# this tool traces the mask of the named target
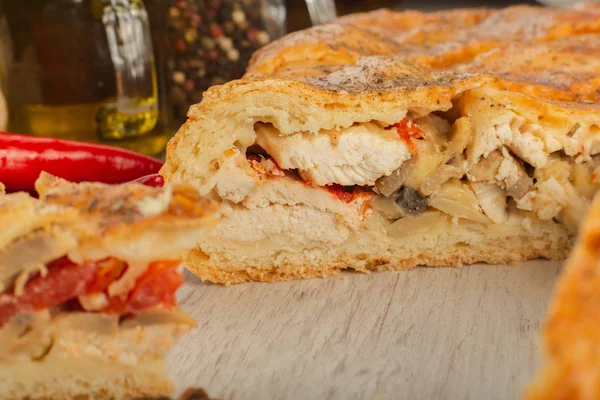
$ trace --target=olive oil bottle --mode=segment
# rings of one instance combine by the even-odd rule
[[[142,0],[0,0],[0,84],[7,97],[9,112],[9,128],[11,132],[105,143],[124,147],[152,155],[162,152],[173,131],[168,113],[168,108],[161,97],[164,92],[164,83],[157,71],[147,13]]]

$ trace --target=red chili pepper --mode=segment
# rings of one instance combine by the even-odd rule
[[[74,141],[15,134],[0,132],[0,182],[4,183],[8,191],[32,191],[35,183],[41,172],[44,171],[73,182],[93,181],[112,184],[127,182],[146,175],[158,173],[162,165],[162,161],[128,150],[108,146]]]
[[[143,184],[147,186],[156,187],[163,187],[164,185],[164,178],[162,175],[158,174],[150,174],[133,180],[133,182],[135,182]]]

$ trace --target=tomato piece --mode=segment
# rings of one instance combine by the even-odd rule
[[[408,146],[412,154],[417,154],[417,148],[413,141],[413,138],[421,138],[425,136],[424,132],[415,124],[411,121],[407,119],[403,119],[403,120],[395,124],[390,126],[390,128],[395,128],[397,132],[400,137]]]
[[[22,296],[17,296],[12,293],[0,294],[0,326],[18,312],[44,309],[61,304],[72,298],[86,293],[87,283],[93,278],[95,271],[95,266],[91,264],[77,265],[66,258],[62,258],[52,263],[47,266],[47,274],[44,276],[39,275],[31,279],[25,284]]]
[[[105,291],[111,283],[117,280],[122,276],[126,269],[127,265],[124,261],[119,260],[115,258],[106,258],[108,259],[101,260],[94,263],[96,271],[92,279],[88,283],[86,289],[86,294],[97,293]]]
[[[0,326],[7,322],[12,316],[20,312],[44,309],[62,304],[81,295],[102,292],[114,281],[120,278],[124,272],[127,265],[125,262],[112,258],[78,265],[65,257],[50,263],[47,267],[47,272],[46,276],[39,275],[29,280],[25,285],[22,296],[17,296],[11,293],[0,294]]]
[[[176,305],[176,299],[175,294],[178,288],[183,284],[184,278],[177,267],[181,263],[178,261],[157,261],[150,264],[146,272],[138,281],[135,287],[129,296],[128,305],[127,309],[131,312],[145,309],[160,304],[169,307]]]
[[[50,264],[47,268],[48,272],[45,276],[38,275],[27,282],[22,295],[18,297],[22,309],[27,310],[38,310],[54,306],[85,293],[88,280],[93,278],[95,270],[93,264],[88,264],[78,265],[65,258],[63,258]]]
[[[335,184],[327,186],[327,190],[336,198],[346,203],[351,202],[354,198],[354,188],[350,187],[345,187],[338,184]]]
[[[0,295],[0,328],[9,321],[11,317],[15,315],[19,310],[18,304],[13,297],[4,295]]]
[[[176,305],[176,299],[175,294],[177,290],[183,282],[184,278],[177,268],[181,261],[172,261],[157,261],[150,263],[145,273],[136,281],[136,285],[127,295],[109,298],[109,305],[101,311],[109,313],[125,314],[143,310],[155,306],[160,305],[171,307]]]
[[[111,258],[79,265],[74,263],[65,257],[52,263],[47,266],[48,273],[44,276],[39,275],[29,280],[25,285],[22,296],[17,296],[12,293],[0,294],[0,328],[16,314],[25,311],[40,310],[67,303],[81,295],[104,292],[111,283],[119,279],[126,270],[127,264],[117,259]],[[175,293],[183,282],[183,277],[177,268],[179,261],[157,261],[149,264],[147,271],[137,281],[134,289],[127,294],[109,298],[109,304],[102,312],[122,314],[129,313],[149,308],[160,304],[169,307],[174,306],[176,302]]]
[[[100,311],[100,312],[111,314],[117,314],[121,315],[126,314],[127,309],[128,293],[123,295],[111,297],[108,297],[108,305]]]

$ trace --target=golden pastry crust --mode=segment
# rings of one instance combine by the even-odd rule
[[[600,221],[600,197],[597,197],[586,218],[576,245],[557,284],[550,309],[543,330],[543,347],[545,354],[545,365],[528,391],[527,398],[533,400],[591,400],[600,398]]]
[[[90,313],[61,313],[23,333],[18,339],[22,342],[47,342],[42,356],[31,357],[26,354],[1,355],[9,359],[2,360],[5,364],[0,370],[0,386],[3,390],[2,399],[25,399],[132,399],[143,396],[168,395],[174,388],[173,382],[164,374],[166,354],[181,337],[195,325],[191,317],[179,310],[167,311],[155,311],[120,320],[119,316]]]
[[[524,42],[529,44],[550,42],[575,35],[600,33],[600,15],[596,12],[597,7],[591,3],[579,9],[560,9],[526,6],[515,6],[500,10],[480,9],[470,9],[423,13],[415,11],[393,12],[386,9],[363,14],[356,14],[339,19],[330,24],[291,34],[266,46],[255,53],[247,71],[247,76],[260,74],[273,77],[294,76],[306,76],[323,73],[323,68],[334,65],[352,64],[362,57],[377,55],[393,55],[407,58],[420,65],[447,70],[469,61],[475,56],[491,49]],[[561,60],[550,59],[550,63]]]
[[[583,107],[588,103],[593,103],[597,105],[600,100],[600,58],[596,56],[600,53],[600,34],[586,34],[565,37],[549,42],[544,42],[532,44],[524,42],[511,44],[507,46],[491,50],[476,57],[469,63],[455,66],[455,70],[463,72],[492,73],[502,79],[496,82],[501,89],[522,92],[534,97],[579,104]]]
[[[77,210],[80,216],[77,227],[88,233],[98,237],[126,235],[130,236],[145,231],[150,225],[154,228],[164,228],[196,226],[205,224],[216,211],[216,204],[208,199],[201,197],[196,189],[187,185],[179,185],[163,188],[152,187],[137,183],[130,183],[122,185],[110,185],[98,183],[72,183],[43,172],[35,185],[43,203]]]
[[[20,192],[0,195],[0,226],[12,228],[0,230],[0,254],[7,245],[17,239],[37,229],[47,229],[56,224],[68,225],[74,222],[77,216],[77,211],[68,207],[56,206],[45,204],[33,198],[29,194]]]
[[[36,400],[66,400],[79,399],[83,400],[104,399],[132,399],[169,395],[174,389],[174,383],[164,374],[165,362],[161,361],[141,363],[133,368],[129,365],[107,364],[81,359],[56,364],[50,367],[41,363],[13,364],[11,368],[0,372],[0,380],[4,385],[3,399],[10,400],[23,400],[23,392],[28,394],[27,399]]]
[[[427,47],[431,47],[438,43],[452,39],[456,39],[462,32],[479,24],[495,11],[487,8],[472,8],[470,9],[459,9],[426,13],[413,10],[409,10],[402,12],[395,12],[385,9],[364,13],[354,14],[338,19],[338,23],[351,25],[374,33],[381,37],[387,37],[399,44],[412,44]]]

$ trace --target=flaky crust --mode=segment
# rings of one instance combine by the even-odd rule
[[[594,3],[582,4],[581,9],[559,9],[525,6],[515,6],[500,10],[470,9],[425,13],[410,10],[400,13],[384,10],[344,17],[331,24],[288,35],[256,52],[248,69],[247,76],[291,77],[307,81],[306,77],[327,75],[333,69],[342,65],[356,64],[361,59],[371,56],[391,56],[404,59],[413,64],[453,72],[463,71],[490,74],[517,81],[527,89],[527,84],[536,84],[540,80],[546,85],[553,86],[555,71],[560,70],[578,80],[583,78],[584,71],[598,77],[597,57],[598,39],[593,37],[600,32],[600,13]],[[554,47],[554,42],[565,40],[572,46],[560,44],[561,50],[546,54],[535,54]],[[471,64],[472,59],[493,49],[502,49]],[[592,99],[598,99],[597,85],[584,93]],[[504,49],[515,45],[521,49],[510,50],[504,55]],[[586,34],[585,40],[573,39]],[[535,60],[543,60],[543,64],[536,63]],[[533,64],[523,62],[529,59]]]
[[[201,225],[216,212],[216,204],[208,199],[201,197],[196,189],[191,186],[181,185],[163,188],[152,187],[137,183],[130,183],[119,185],[110,185],[99,183],[72,183],[43,172],[35,185],[43,203],[77,210],[80,218],[77,228],[97,237],[127,235],[134,235],[145,230],[150,226],[155,228],[179,226],[184,227]]]
[[[38,229],[48,229],[56,224],[69,225],[75,221],[77,216],[76,210],[67,207],[45,204],[33,198],[26,193],[18,192],[20,193],[0,194],[0,226],[5,227],[9,227],[12,229],[0,229],[0,255],[8,244],[25,235]]]
[[[545,365],[526,395],[531,400],[594,400],[600,398],[600,213],[600,197],[597,197],[587,217],[576,245],[559,280],[543,330],[543,348],[545,352]]]
[[[52,369],[40,363],[13,364],[0,370],[0,384],[2,384],[2,399],[9,400],[71,400],[75,399],[82,400],[122,400],[153,396],[163,396],[172,392],[174,388],[172,381],[164,374],[164,361],[159,361],[141,364],[137,366],[106,364],[84,359],[56,365]]]
[[[33,326],[18,338],[21,342],[37,341],[48,347],[41,356],[21,355],[17,344],[17,353],[6,359],[0,359],[0,377],[1,399],[27,399],[131,399],[143,396],[160,396],[169,394],[174,388],[173,383],[165,374],[165,355],[181,336],[195,325],[192,318],[179,309],[168,311],[158,311],[141,314],[120,321],[119,316],[79,312],[60,313],[44,324]]]

